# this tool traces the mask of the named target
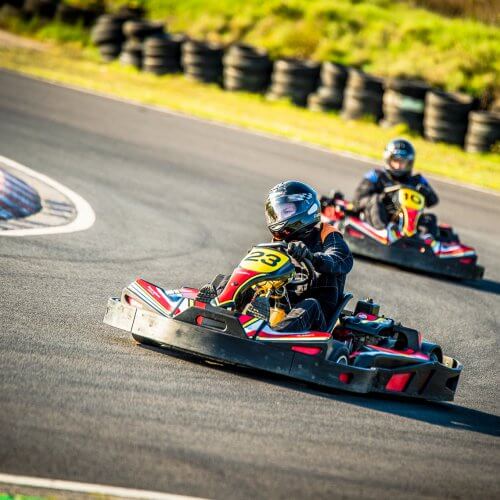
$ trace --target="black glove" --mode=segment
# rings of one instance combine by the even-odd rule
[[[313,257],[312,253],[304,243],[300,241],[290,242],[288,245],[288,254],[299,262],[305,259],[312,261]]]
[[[415,189],[427,199],[430,195],[431,194],[431,190],[427,185],[418,183]]]

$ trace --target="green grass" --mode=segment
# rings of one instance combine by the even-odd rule
[[[372,123],[361,121],[345,122],[335,113],[316,113],[296,107],[286,102],[269,102],[262,96],[250,94],[226,92],[214,85],[204,85],[190,81],[181,75],[158,77],[123,67],[118,63],[106,64],[99,61],[96,49],[89,47],[84,49],[74,44],[47,44],[44,51],[12,46],[0,46],[0,66],[29,75],[96,91],[150,105],[160,106],[199,117],[322,146],[335,151],[347,151],[380,160],[381,153],[385,144],[395,136],[405,135],[414,142],[418,153],[417,170],[475,185],[500,191],[500,154],[469,154],[456,147],[443,144],[432,144],[419,137],[412,137],[403,127],[384,129]]]
[[[147,0],[146,4],[150,17],[166,19],[170,29],[226,43],[242,40],[269,50],[273,57],[294,56],[309,58],[320,61],[331,60],[357,66],[381,76],[421,77],[435,85],[450,90],[463,90],[478,95],[487,88],[500,88],[500,28],[469,19],[453,19],[395,0],[245,0]]]
[[[170,31],[183,31],[195,37],[228,43],[240,40],[267,49],[274,58],[290,56],[332,61],[360,67],[379,76],[390,77],[422,78],[434,85],[450,91],[461,90],[477,96],[493,91],[500,97],[500,27],[465,18],[451,18],[414,6],[411,1],[391,0],[102,0],[65,0],[81,6],[95,5],[103,1],[108,10],[115,10],[124,5],[146,6],[150,18],[166,20]],[[39,38],[88,41],[88,32],[81,27],[66,27],[56,22],[45,26],[36,20],[28,33]],[[19,25],[7,28],[21,33],[24,26]],[[499,10],[491,12],[491,20],[500,18]],[[452,5],[464,0],[448,0]],[[464,13],[475,9],[462,7]]]

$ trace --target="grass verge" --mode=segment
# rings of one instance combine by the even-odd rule
[[[417,170],[465,183],[500,191],[500,155],[491,153],[474,155],[466,153],[457,147],[426,142],[421,138],[411,136],[403,126],[385,130],[372,123],[360,121],[346,122],[335,113],[317,113],[295,107],[287,102],[269,102],[262,96],[250,94],[225,92],[215,85],[205,85],[190,81],[182,75],[157,77],[123,67],[118,63],[107,64],[100,62],[96,49],[72,44],[44,44],[42,49],[14,43],[0,43],[0,66],[24,74],[132,100],[144,104],[159,106],[198,117],[322,146],[334,151],[345,151],[380,160],[384,145],[395,136],[407,136],[414,142],[418,153]]]

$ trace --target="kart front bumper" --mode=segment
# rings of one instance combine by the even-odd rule
[[[462,366],[455,360],[451,360],[448,367],[436,362],[421,363],[396,369],[366,368],[338,364],[328,360],[321,354],[313,356],[291,350],[292,342],[282,345],[270,344],[247,338],[242,328],[228,321],[223,330],[200,327],[195,324],[159,315],[153,312],[124,304],[118,299],[110,297],[103,323],[132,333],[135,340],[142,343],[148,343],[197,355],[203,358],[229,364],[262,370],[331,388],[360,393],[379,392],[439,401],[453,401]],[[404,374],[408,382],[395,390],[391,380]],[[203,317],[208,313],[202,309],[192,308],[190,317]],[[223,324],[230,315],[221,314],[219,318]],[[218,315],[211,312],[211,319]]]

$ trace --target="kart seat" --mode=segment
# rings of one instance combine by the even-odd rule
[[[336,309],[332,315],[327,325],[326,332],[331,334],[342,312],[347,304],[353,297],[352,293],[346,292],[342,297]]]

